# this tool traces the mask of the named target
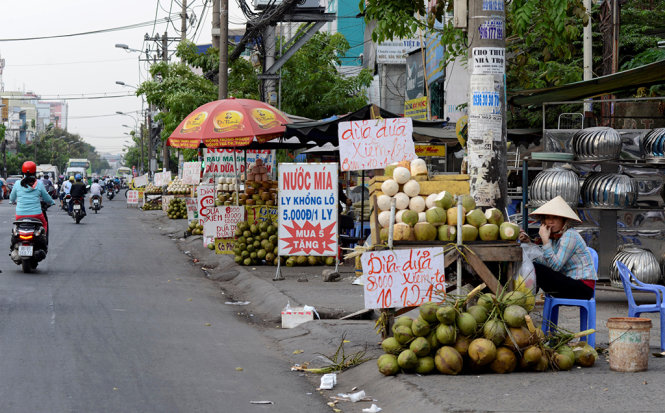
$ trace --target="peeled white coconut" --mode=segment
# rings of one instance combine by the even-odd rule
[[[381,191],[385,194],[389,196],[394,196],[399,191],[399,187],[398,183],[394,180],[390,179],[382,183],[381,187]]]
[[[427,222],[426,217],[426,212],[419,212],[418,215],[418,222]]]
[[[225,183],[225,179],[223,177],[219,177],[217,183],[219,184],[223,184]]]
[[[393,173],[393,179],[399,184],[405,184],[411,178],[411,174],[409,170],[407,168],[403,167],[396,167]]]
[[[394,197],[396,201],[396,208],[399,210],[405,209],[409,206],[409,202],[410,200],[409,196],[402,192],[398,192]]]
[[[418,196],[420,192],[420,186],[418,182],[414,180],[410,180],[404,184],[403,188],[403,192],[407,194],[408,196],[413,198],[414,197]]]
[[[402,217],[403,213],[407,210],[401,210],[397,212],[396,213],[395,217],[396,223],[401,223],[403,222]]]
[[[383,211],[390,210],[390,208],[392,197],[384,194],[381,194],[377,199],[377,205],[379,209],[379,210]]]
[[[390,211],[384,211],[379,213],[378,217],[379,223],[382,228],[388,228],[390,225]]]
[[[426,163],[423,159],[418,158],[410,162],[411,176],[423,175],[427,175],[428,173]]]
[[[435,193],[430,195],[426,198],[426,205],[427,209],[436,206],[435,203],[436,199],[440,195]]]
[[[409,204],[409,209],[411,210],[419,213],[425,211],[426,203],[424,198],[420,196],[416,196],[412,198],[411,197]]]

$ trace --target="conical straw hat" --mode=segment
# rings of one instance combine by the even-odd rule
[[[530,215],[534,216],[543,215],[549,215],[562,217],[566,219],[570,219],[578,223],[582,222],[576,213],[575,213],[561,196],[557,196],[532,212]]]

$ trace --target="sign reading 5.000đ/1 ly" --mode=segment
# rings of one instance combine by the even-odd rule
[[[279,256],[301,255],[326,256],[336,256],[338,252],[338,230],[337,226],[338,216],[338,163],[287,163],[279,165],[279,180],[278,217],[279,223],[278,238]]]

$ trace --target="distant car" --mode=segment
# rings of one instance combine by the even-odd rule
[[[8,198],[13,186],[15,182],[22,180],[23,177],[20,175],[11,175],[6,179],[6,183],[7,191],[5,198]]]

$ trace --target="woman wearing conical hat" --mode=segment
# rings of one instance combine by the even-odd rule
[[[576,223],[581,223],[580,219],[561,196],[557,196],[530,214],[540,220],[539,234],[542,242],[543,257],[538,259],[534,262],[537,286],[547,293],[557,298],[590,299],[593,295],[597,276],[591,254],[588,250],[586,244],[580,235],[572,226]],[[522,231],[519,239],[523,242],[530,242],[528,235]]]

